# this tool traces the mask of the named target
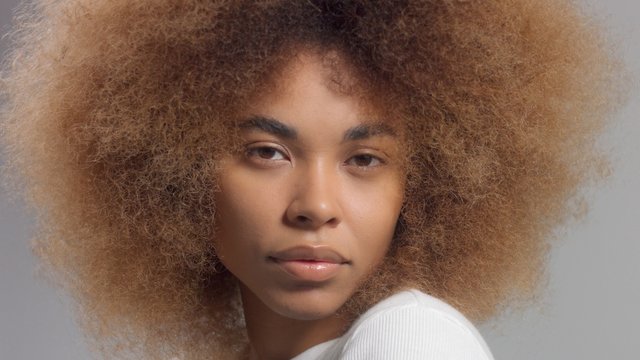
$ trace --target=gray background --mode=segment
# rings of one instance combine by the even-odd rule
[[[619,113],[617,122],[603,137],[602,146],[611,150],[615,173],[608,183],[589,192],[591,209],[587,219],[562,233],[563,240],[555,244],[550,256],[550,280],[545,293],[536,306],[523,312],[507,314],[480,329],[497,359],[640,359],[640,244],[639,240],[640,226],[640,123],[636,120],[640,110],[640,97],[636,81],[629,105]],[[21,204],[9,203],[4,193],[0,192],[0,360],[27,359],[75,360],[91,358],[81,334],[76,327],[68,301],[64,295],[35,277],[36,262],[29,251],[28,242],[33,222]],[[640,2],[636,0],[583,0],[584,4],[604,18],[614,36],[621,42],[621,48],[633,71],[640,75]],[[5,33],[10,27],[11,11],[19,0],[0,0],[0,32]],[[4,49],[5,43],[0,41],[0,50]]]

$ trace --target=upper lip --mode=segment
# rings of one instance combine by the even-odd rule
[[[272,253],[269,257],[277,260],[288,261],[301,260],[318,261],[334,263],[348,263],[347,259],[337,251],[327,246],[296,246]]]

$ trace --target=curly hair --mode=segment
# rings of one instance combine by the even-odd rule
[[[485,321],[510,304],[531,299],[544,279],[546,251],[557,227],[584,213],[579,189],[607,175],[607,159],[594,143],[619,101],[620,67],[600,26],[571,1],[551,0],[456,1],[452,0],[310,0],[306,1],[186,0],[40,0],[19,13],[12,46],[2,71],[2,127],[7,166],[17,191],[24,192],[38,212],[38,232],[33,244],[52,280],[69,291],[77,301],[81,322],[98,350],[110,355],[157,358],[179,355],[187,359],[239,357],[247,342],[235,279],[217,259],[212,244],[215,234],[218,159],[234,148],[234,123],[245,105],[279,73],[301,49],[310,48],[324,55],[337,50],[372,106],[402,121],[407,135],[406,194],[392,245],[381,266],[344,306],[343,312],[355,316],[401,287],[415,287],[451,303],[472,319]]]

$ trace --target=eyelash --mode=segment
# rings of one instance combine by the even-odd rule
[[[373,163],[373,161],[377,161],[378,164],[374,165],[359,165],[355,164],[353,165],[359,168],[369,170],[373,168],[386,164],[385,163],[381,158],[376,156],[372,154],[364,153],[360,153],[362,154],[357,154],[349,158],[347,162],[350,162],[358,158],[365,158],[370,159]]]
[[[260,156],[259,152],[264,150],[273,151],[278,153],[281,154],[283,159],[288,159],[288,157],[285,152],[275,147],[262,145],[263,146],[257,146],[249,148],[246,151],[246,156],[249,158],[256,158],[260,161],[266,162],[271,161],[278,161],[282,159],[275,160],[264,158]]]
[[[267,164],[276,161],[288,160],[289,158],[285,151],[273,146],[263,145],[250,147],[245,151],[245,156],[249,159],[253,159],[262,163]],[[369,153],[360,153],[349,158],[345,163],[349,164],[359,158],[366,158],[377,165],[362,165],[352,164],[357,168],[365,171],[369,171],[375,168],[386,164],[386,161],[380,157]],[[282,158],[280,159],[271,159],[260,156],[260,152],[265,150],[280,154]]]

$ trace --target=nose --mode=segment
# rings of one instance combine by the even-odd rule
[[[286,219],[292,225],[300,228],[311,229],[316,229],[326,225],[335,226],[339,224],[341,220],[341,213],[338,199],[339,187],[339,177],[337,173],[325,164],[319,162],[303,169],[300,169],[296,181],[294,195],[286,211]]]

